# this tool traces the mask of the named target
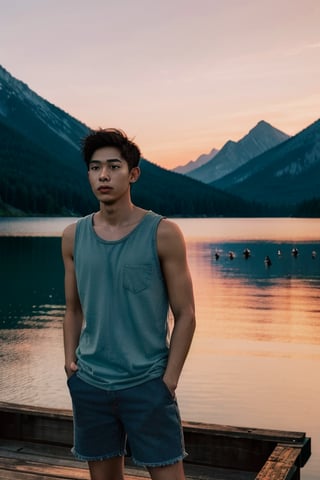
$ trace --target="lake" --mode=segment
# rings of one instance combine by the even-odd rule
[[[186,238],[189,262],[194,284],[197,313],[197,328],[194,340],[178,389],[178,397],[182,416],[185,420],[242,426],[305,431],[312,439],[312,457],[302,471],[302,479],[315,480],[320,478],[320,417],[319,410],[320,386],[319,376],[320,364],[320,219],[219,219],[173,219],[181,228]],[[63,268],[60,251],[60,239],[63,228],[76,219],[65,218],[13,219],[1,218],[0,223],[0,360],[0,400],[5,401],[61,408],[71,408],[63,368],[62,323],[64,311]],[[245,249],[251,250],[247,259],[243,254]],[[271,266],[264,261],[268,255],[271,261]],[[297,255],[292,254],[296,247]]]

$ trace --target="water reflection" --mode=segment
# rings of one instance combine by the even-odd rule
[[[16,328],[30,328],[43,327],[54,317],[60,317],[64,308],[63,273],[63,266],[61,258],[61,240],[57,238],[31,237],[0,237],[0,264],[1,268],[0,283],[1,300],[0,305],[0,327],[9,329]]]
[[[315,260],[310,256],[315,244],[299,244],[299,257],[292,257],[290,244],[272,244],[261,242],[248,244],[252,255],[248,258],[242,257],[243,245],[234,243],[225,244],[221,247],[216,244],[204,243],[189,245],[189,255],[193,276],[199,322],[198,327],[199,335],[213,339],[217,337],[227,339],[237,338],[255,341],[306,343],[320,345],[319,299],[320,277],[319,259]],[[264,265],[265,251],[276,252],[281,248],[282,253],[281,258],[276,258],[270,267]],[[232,261],[227,253],[231,250],[237,253]],[[219,259],[214,258],[218,247],[220,254]]]

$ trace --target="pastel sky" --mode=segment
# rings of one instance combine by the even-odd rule
[[[237,141],[262,119],[291,135],[297,133],[320,117],[320,0],[44,0],[0,0],[0,64],[14,76],[23,81],[34,91],[91,127],[116,127],[124,129],[130,137],[134,137],[146,158],[159,165],[169,168],[186,163],[215,148],[220,148],[230,139]]]

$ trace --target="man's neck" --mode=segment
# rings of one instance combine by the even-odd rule
[[[140,222],[146,213],[146,210],[133,205],[127,209],[122,209],[119,211],[115,208],[108,206],[108,208],[103,208],[93,216],[93,227],[97,235],[102,239],[111,241],[118,240],[129,234]]]
[[[129,204],[124,207],[119,207],[119,205],[112,205],[100,204],[100,211],[96,215],[96,219],[98,224],[102,224],[110,226],[119,227],[126,225],[131,222],[135,218],[137,213],[140,209],[130,202]]]

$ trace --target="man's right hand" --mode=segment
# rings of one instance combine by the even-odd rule
[[[70,366],[65,366],[65,370],[67,377],[68,378],[75,373],[78,369],[78,367],[76,363],[75,362],[71,362]]]

